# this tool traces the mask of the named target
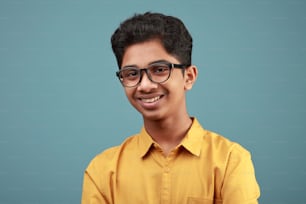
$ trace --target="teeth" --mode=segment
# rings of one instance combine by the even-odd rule
[[[152,103],[160,99],[160,96],[157,96],[157,97],[146,99],[142,98],[141,100],[146,103]]]

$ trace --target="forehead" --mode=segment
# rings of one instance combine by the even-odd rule
[[[162,61],[167,61],[173,63],[179,63],[177,59],[173,56],[168,53],[163,46],[159,40],[152,40],[144,42],[135,44],[134,44],[128,47],[127,48],[123,56],[122,63],[122,67],[127,66],[134,66],[143,67],[148,65],[154,62],[164,60]]]

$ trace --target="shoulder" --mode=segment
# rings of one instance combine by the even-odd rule
[[[211,131],[205,130],[205,134],[203,138],[204,142],[204,145],[207,147],[204,149],[209,149],[210,152],[221,157],[225,157],[223,158],[226,159],[231,156],[248,157],[250,157],[250,153],[248,150],[238,143],[231,140],[217,133]]]
[[[208,154],[215,153],[219,153],[222,155],[226,154],[233,151],[237,151],[243,154],[249,154],[248,151],[239,144],[215,132],[205,129],[195,117],[193,120],[193,124],[189,132],[189,139],[198,142],[202,143],[202,150],[207,151]]]
[[[113,171],[116,165],[119,158],[120,154],[123,149],[127,149],[129,146],[133,146],[136,142],[137,135],[132,135],[134,136],[129,137],[119,145],[118,146],[114,146],[107,149],[98,154],[92,159],[87,167],[86,171],[89,173],[95,173],[93,174],[99,173],[97,174],[107,171],[107,172],[112,171]]]

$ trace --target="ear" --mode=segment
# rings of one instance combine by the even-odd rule
[[[185,77],[184,81],[185,79],[185,84],[184,88],[187,92],[187,90],[191,90],[196,80],[198,75],[198,71],[196,66],[192,65],[185,69],[184,77]]]

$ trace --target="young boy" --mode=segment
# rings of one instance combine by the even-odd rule
[[[112,47],[116,57],[119,68],[117,75],[131,104],[139,111],[143,118],[143,127],[139,133],[128,138],[119,146],[113,147],[96,156],[90,163],[85,172],[82,197],[82,204],[171,204],[201,203],[230,204],[256,204],[260,194],[251,159],[250,153],[238,144],[207,130],[203,129],[197,119],[189,116],[186,107],[185,93],[191,89],[197,78],[197,67],[191,63],[192,45],[192,38],[182,22],[177,18],[157,13],[148,13],[136,15],[124,21],[114,33],[111,39]]]

